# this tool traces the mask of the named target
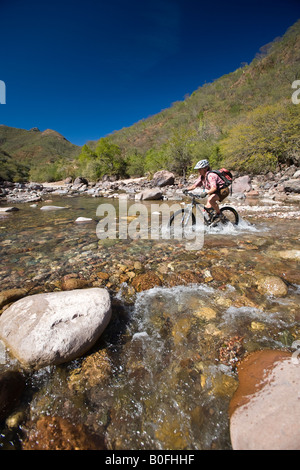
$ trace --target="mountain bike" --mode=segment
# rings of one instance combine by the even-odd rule
[[[196,199],[199,199],[199,195],[187,191],[183,193],[188,196],[192,199],[191,203],[184,208],[175,212],[170,218],[169,223],[169,227],[176,226],[187,227],[189,224],[196,225],[197,215],[197,211],[199,211],[200,220],[203,221],[204,225],[212,227],[221,226],[225,226],[231,223],[233,226],[237,226],[239,222],[239,216],[237,211],[232,207],[228,206],[224,206],[219,209],[222,215],[220,219],[216,217],[216,212],[212,209],[207,208]]]

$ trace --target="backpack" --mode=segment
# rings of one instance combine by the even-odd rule
[[[228,170],[224,168],[223,168],[219,170],[212,170],[208,171],[206,176],[210,173],[214,173],[218,175],[223,181],[225,185],[225,187],[227,187],[231,186],[233,181],[233,177],[232,173]]]

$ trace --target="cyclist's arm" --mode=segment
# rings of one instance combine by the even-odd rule
[[[198,178],[193,185],[187,188],[186,187],[187,191],[191,191],[197,188],[197,187],[201,187],[204,186],[203,182],[201,178]]]
[[[196,184],[193,185],[185,189],[188,191],[191,191],[195,189],[197,186]]]
[[[210,188],[212,189],[207,190],[206,193],[208,195],[210,195],[216,192],[218,188],[216,187],[218,186],[214,186],[212,187]]]

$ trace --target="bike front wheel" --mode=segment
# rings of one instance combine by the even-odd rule
[[[174,213],[170,218],[169,222],[169,226],[172,227],[176,226],[177,227],[186,227],[190,224],[195,225],[196,221],[195,216],[191,211],[184,209],[182,209],[175,212]]]

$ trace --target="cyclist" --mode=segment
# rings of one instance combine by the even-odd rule
[[[191,191],[198,187],[204,187],[205,191],[199,194],[199,197],[204,197],[208,196],[207,202],[205,206],[208,210],[212,217],[214,210],[215,214],[212,220],[222,220],[223,216],[220,211],[219,207],[218,202],[222,202],[229,194],[229,188],[225,186],[223,181],[216,173],[210,172],[210,166],[208,160],[204,159],[197,162],[196,166],[193,168],[198,170],[199,176],[193,185],[186,190]]]

